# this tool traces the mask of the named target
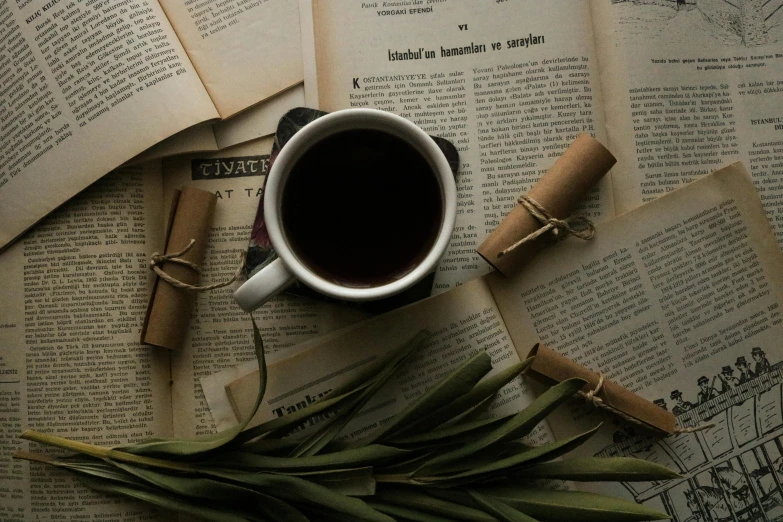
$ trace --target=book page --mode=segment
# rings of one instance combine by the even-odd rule
[[[226,118],[303,81],[298,2],[292,0],[205,0],[197,2],[184,2],[180,0],[159,0],[190,57],[222,118]]]
[[[304,85],[299,84],[276,95],[228,119],[214,123],[213,128],[218,149],[222,149],[274,134],[280,119],[291,109],[305,105]]]
[[[520,276],[510,280],[492,276],[488,280],[515,345],[523,354],[539,341],[647,399],[673,411],[681,428],[714,422],[711,430],[659,440],[631,438],[646,430],[619,422],[616,417],[600,415],[576,400],[571,415],[556,416],[549,422],[558,438],[604,421],[604,429],[579,451],[607,456],[624,455],[651,459],[682,473],[684,478],[666,482],[634,484],[617,492],[667,512],[680,522],[694,516],[702,520],[722,520],[725,512],[745,513],[766,511],[774,520],[771,498],[782,493],[777,477],[783,432],[783,417],[780,400],[783,323],[783,257],[750,178],[740,164],[735,164],[604,224],[598,224],[594,241],[587,242],[572,238],[542,253]],[[717,507],[716,489],[726,491],[729,506]]]
[[[169,206],[172,191],[185,185],[216,193],[218,200],[203,263],[200,284],[205,285],[230,279],[240,265],[240,252],[246,248],[263,183],[262,173],[272,145],[272,138],[266,138],[214,153],[181,156],[164,160],[164,192]],[[189,329],[182,349],[172,353],[172,397],[175,432],[179,436],[192,436],[213,432],[215,427],[201,391],[200,378],[246,361],[256,361],[250,317],[240,310],[233,298],[237,284],[216,290],[198,293]],[[306,340],[364,319],[365,315],[351,309],[289,296],[280,296],[257,311],[256,318],[264,337],[266,353],[273,353]]]
[[[339,438],[354,439],[362,437],[413,402],[476,353],[484,351],[491,356],[493,367],[490,376],[520,360],[487,286],[482,279],[474,279],[454,290],[376,317],[358,325],[307,343],[300,352],[269,367],[265,400],[250,425],[297,411],[345,382],[367,365],[393,350],[399,348],[419,331],[425,328],[432,333],[431,339],[405,362],[397,373],[346,427]],[[499,391],[488,413],[497,416],[513,414],[525,407],[533,399],[533,394],[520,377]],[[240,416],[245,417],[254,404],[258,387],[258,376],[255,372],[232,383],[227,389]],[[544,422],[529,437],[536,442],[550,440],[551,434]]]
[[[140,154],[136,156],[127,162],[129,164],[136,164],[163,158],[169,156],[206,151],[216,151],[218,148],[213,128],[210,123],[203,123],[184,130],[154,145]]]
[[[168,352],[139,344],[139,334],[154,273],[148,269],[148,253],[162,249],[162,215],[160,163],[121,168],[86,189],[0,255],[0,271],[4,277],[0,290],[0,485],[0,521],[75,520],[171,520],[150,507],[91,491],[68,473],[40,464],[10,459],[16,450],[62,455],[57,451],[20,440],[21,432],[27,428],[110,447],[151,437],[172,434]]]
[[[417,5],[385,6],[377,2],[312,1],[313,44],[315,73],[309,69],[305,78],[317,78],[318,109],[327,111],[355,107],[367,107],[390,111],[414,121],[428,133],[450,139],[459,150],[461,162],[458,178],[458,206],[455,233],[436,275],[435,292],[442,292],[490,269],[474,251],[515,205],[520,194],[530,189],[578,134],[586,131],[602,139],[604,124],[588,3],[563,0],[487,2],[460,0]],[[608,180],[588,195],[578,211],[598,221],[615,215]]]
[[[304,83],[305,87],[305,107],[319,108],[318,83],[316,65],[316,55],[314,35],[313,12],[312,0],[298,0],[299,6],[299,12],[302,54]]]
[[[741,160],[748,166],[779,240],[783,244],[783,105],[783,10],[778,0],[747,0],[742,2],[708,1],[611,2],[607,0],[593,0],[594,16],[605,99],[613,100],[606,108],[610,147],[619,159],[613,177],[618,212],[624,212],[733,161]]]
[[[0,0],[0,178],[0,250],[44,216],[99,178],[156,143],[183,129],[219,116],[159,5],[155,2],[129,2],[113,4],[94,0],[78,2],[35,0],[14,1]]]

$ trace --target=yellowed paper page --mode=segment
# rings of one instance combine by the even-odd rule
[[[428,132],[451,140],[459,151],[461,164],[458,179],[458,214],[454,236],[436,274],[435,291],[440,293],[490,269],[474,251],[515,205],[519,194],[530,189],[578,134],[586,131],[603,140],[603,113],[588,3],[564,0],[487,2],[464,0],[383,7],[382,3],[321,0],[312,3],[315,64],[319,108],[326,111],[355,107],[368,107],[390,111],[412,120]],[[614,211],[609,182],[605,179],[578,210],[596,220],[613,217]]]
[[[263,183],[262,175],[272,144],[270,137],[214,153],[181,156],[164,160],[164,190],[166,205],[170,205],[170,196],[175,189],[188,186],[215,193],[218,198],[199,284],[206,285],[230,279],[240,264],[240,252],[247,248],[254,216],[257,209]],[[215,431],[200,385],[200,378],[255,358],[250,317],[238,308],[232,294],[238,284],[198,294],[188,332],[182,349],[172,354],[173,406],[175,432],[182,436],[192,436]],[[254,313],[264,338],[267,353],[282,351],[309,338],[340,328],[366,317],[355,310],[300,298],[281,296]]]
[[[257,374],[258,366],[256,360],[250,360],[239,365],[221,370],[202,377],[200,381],[204,396],[217,431],[222,431],[236,425],[239,421],[234,411],[231,400],[227,392],[227,386],[236,381],[251,374]],[[273,351],[266,355],[266,363],[270,366],[282,360],[307,350],[310,341],[306,341],[299,344],[287,347],[283,350]],[[321,341],[332,334],[324,334],[315,338]],[[342,332],[342,328],[333,334]]]
[[[199,74],[222,118],[227,118],[296,84],[303,80],[298,8],[295,0],[259,0],[255,1],[227,0],[207,0],[187,5],[180,0],[159,0],[162,5]]]
[[[356,439],[367,435],[391,416],[410,404],[477,352],[484,351],[490,355],[493,365],[492,375],[519,360],[487,286],[482,279],[475,279],[452,291],[377,317],[355,326],[309,342],[302,346],[303,351],[269,367],[266,397],[251,425],[297,411],[345,382],[369,364],[402,345],[423,328],[433,333],[430,341],[414,354],[365,407],[344,429],[341,439]],[[515,413],[528,404],[534,395],[519,377],[507,385],[498,395],[490,409],[492,415],[500,416]],[[258,387],[258,376],[257,371],[230,384],[227,388],[236,410],[235,415],[245,417],[254,403]],[[537,441],[549,440],[550,432],[544,422],[530,438]]]
[[[302,44],[302,49],[303,71],[305,90],[305,106],[318,109],[319,107],[318,83],[316,65],[316,56],[314,36],[313,11],[312,0],[299,0],[300,24],[300,28]]]
[[[274,134],[280,119],[285,113],[294,108],[305,106],[304,86],[299,84],[272,97],[261,103],[251,107],[229,119],[214,123],[213,128],[218,149],[222,149]]]
[[[149,148],[129,161],[129,165],[176,155],[206,151],[214,151],[218,149],[214,131],[212,125],[208,123],[203,123],[182,131]]]
[[[4,22],[0,26],[0,55],[7,58],[0,61],[0,220],[0,250],[44,216],[99,178],[156,143],[194,124],[216,118],[218,114],[159,5],[155,2],[101,7],[84,4],[67,9],[62,5],[39,0],[19,3],[2,2],[0,9]]]
[[[583,454],[645,458],[663,464],[684,475],[681,480],[602,486],[599,492],[620,495],[668,513],[676,520],[720,518],[726,511],[765,513],[772,520],[778,505],[767,501],[776,494],[774,462],[782,455],[777,445],[783,435],[780,392],[783,382],[781,337],[783,333],[783,256],[749,176],[741,165],[735,164],[597,227],[595,239],[587,242],[571,238],[541,254],[522,275],[513,279],[487,278],[517,349],[525,353],[539,340],[583,365],[607,377],[675,414],[680,428],[715,423],[711,430],[663,439],[589,407],[575,403],[570,414],[564,411],[549,422],[558,439],[604,422],[603,430],[578,451]],[[699,504],[693,500],[723,490],[731,498],[732,505]]]
[[[602,372],[630,390],[656,399],[672,384],[691,377],[706,367],[715,368],[716,358],[728,365],[756,345],[771,346],[783,330],[783,321],[777,304],[783,293],[783,259],[750,178],[739,163],[607,223],[598,225],[594,239],[586,242],[573,237],[541,253],[520,276],[509,279],[491,275],[488,280],[516,346],[525,353],[539,340],[578,362]]]
[[[147,263],[149,252],[162,247],[160,225],[162,218],[160,163],[122,168],[87,188],[0,256],[0,270],[3,276],[0,295],[0,520],[30,521],[85,517],[98,520],[127,520],[129,511],[146,520],[167,521],[171,517],[141,504],[92,493],[72,475],[37,464],[10,459],[15,450],[42,451],[42,446],[23,442],[18,436],[27,428],[106,446],[116,446],[150,437],[172,435],[168,352],[138,345],[138,336],[152,279]]]
[[[733,161],[742,160],[750,170],[770,220],[777,231],[779,243],[783,245],[783,81],[780,73],[783,62],[783,10],[778,2],[765,0],[678,2],[611,2],[607,0],[593,0],[598,53],[601,57],[602,83],[606,100],[607,126],[611,147],[619,159],[613,178],[618,211],[624,212]]]

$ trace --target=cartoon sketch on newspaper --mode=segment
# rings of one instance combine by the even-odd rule
[[[687,48],[700,45],[730,47],[755,47],[778,42],[783,38],[783,0],[612,0],[617,24],[617,45],[631,42],[655,40],[657,45]]]
[[[603,456],[628,456],[642,458],[665,465],[679,472],[683,478],[667,481],[623,484],[637,502],[642,502],[670,514],[674,522],[783,521],[783,361],[771,365],[762,347],[753,347],[749,359],[744,356],[738,357],[733,367],[724,365],[715,376],[700,376],[692,389],[671,391],[672,410],[681,426],[694,426],[709,422],[716,424],[712,429],[658,439],[618,432],[610,445],[596,455]],[[657,399],[656,404],[665,408],[665,399]]]

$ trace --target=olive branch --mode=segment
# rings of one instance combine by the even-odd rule
[[[106,448],[28,430],[21,438],[75,453],[58,459],[19,450],[14,457],[63,468],[95,490],[137,499],[166,509],[215,521],[305,522],[310,521],[416,521],[533,522],[537,520],[642,521],[670,518],[665,514],[633,502],[593,493],[558,490],[541,485],[541,478],[580,481],[646,481],[678,478],[677,474],[659,465],[638,459],[584,457],[558,460],[591,437],[599,427],[582,434],[533,447],[519,441],[561,404],[571,398],[586,382],[572,378],[550,388],[519,413],[498,419],[485,414],[497,393],[531,366],[532,357],[485,378],[492,368],[489,355],[479,352],[402,411],[359,441],[344,442],[337,439],[342,430],[400,367],[430,336],[422,331],[397,350],[373,364],[317,402],[291,414],[246,428],[265,395],[267,372],[262,339],[253,320],[254,344],[260,370],[260,387],[253,413],[241,424],[224,432],[192,439],[156,438],[115,448]],[[314,415],[326,420],[302,437],[293,432]]]

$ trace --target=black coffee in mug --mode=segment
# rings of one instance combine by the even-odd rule
[[[282,190],[281,223],[289,246],[302,263],[319,276],[344,286],[357,287],[375,287],[394,281],[408,273],[421,262],[434,245],[444,218],[441,187],[431,166],[414,147],[394,135],[376,130],[358,129],[339,132],[322,139],[305,151],[290,171]]]

